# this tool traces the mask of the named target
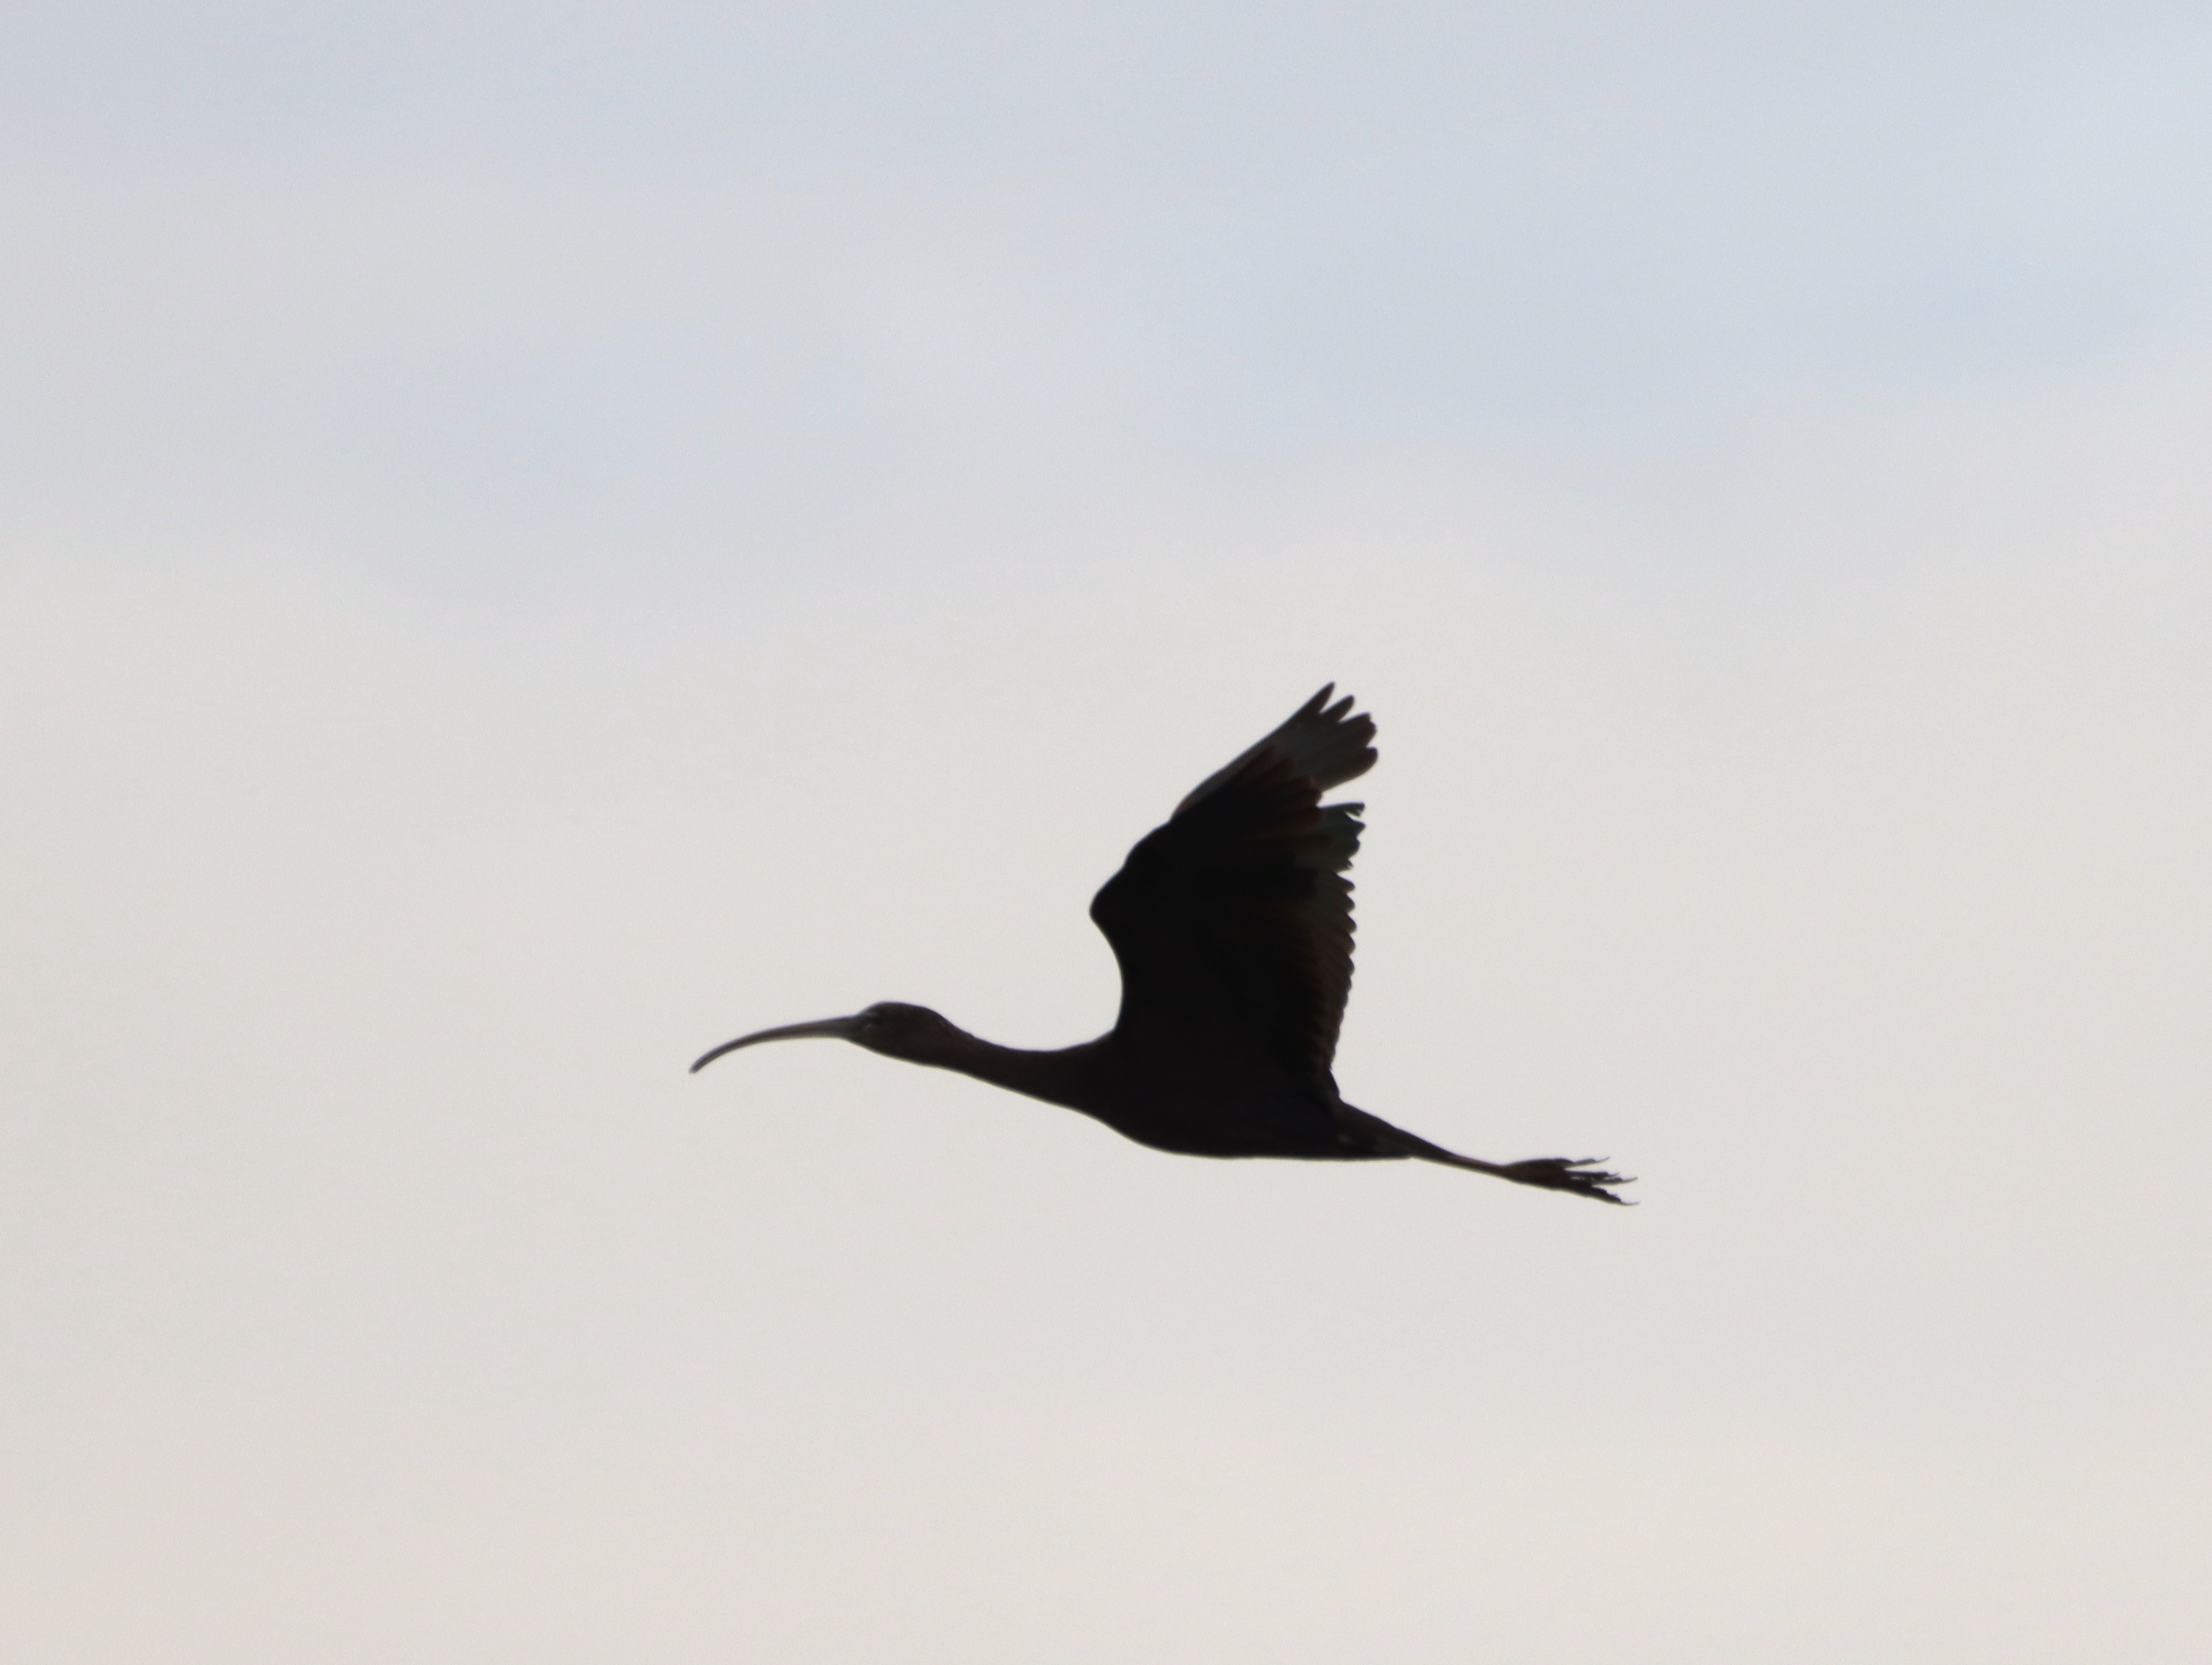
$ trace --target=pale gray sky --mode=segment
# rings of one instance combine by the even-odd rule
[[[2212,21],[2188,6],[763,7],[314,8],[54,6],[16,26],[0,75],[0,1653],[60,1662],[2193,1662],[2212,1618],[2206,1301],[2212,699]],[[738,1030],[908,998],[1017,1044],[1095,1034],[1115,1000],[1087,896],[1186,789],[1334,677],[1381,723],[1341,1080],[1356,1103],[1481,1155],[1604,1154],[1644,1177],[1634,1213],[1436,1172],[1171,1159],[1052,1109],[826,1044],[683,1066]]]

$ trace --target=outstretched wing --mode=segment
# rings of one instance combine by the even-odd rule
[[[1091,915],[1115,950],[1124,989],[1116,1035],[1136,1043],[1161,1040],[1241,1060],[1258,1054],[1300,1084],[1327,1087],[1353,967],[1352,884],[1346,876],[1362,833],[1358,804],[1320,805],[1322,793],[1363,774],[1375,763],[1372,718],[1353,713],[1350,696],[1330,704],[1331,684],[1274,731],[1185,797],[1168,822],[1143,839],[1094,899]]]

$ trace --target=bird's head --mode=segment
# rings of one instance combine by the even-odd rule
[[[763,1042],[806,1038],[838,1038],[880,1054],[923,1064],[939,1064],[948,1060],[968,1037],[942,1016],[927,1007],[896,1002],[878,1002],[855,1015],[777,1027],[744,1036],[710,1050],[690,1066],[693,1073],[726,1053]]]

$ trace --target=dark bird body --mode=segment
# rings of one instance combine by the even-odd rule
[[[1331,1069],[1352,975],[1353,919],[1348,870],[1363,830],[1358,804],[1322,805],[1322,795],[1372,767],[1374,723],[1346,698],[1331,705],[1328,686],[1274,732],[1193,790],[1165,823],[1138,843],[1090,909],[1119,962],[1123,996],[1115,1028],[1095,1042],[1038,1052],[1004,1048],[969,1035],[926,1007],[882,1002],[856,1015],[755,1032],[709,1051],[692,1070],[738,1048],[776,1039],[834,1036],[898,1059],[953,1070],[1089,1115],[1144,1145],[1193,1156],[1358,1160],[1414,1158],[1618,1203],[1609,1188],[1627,1182],[1583,1159],[1545,1158],[1499,1164],[1453,1153],[1343,1102]]]

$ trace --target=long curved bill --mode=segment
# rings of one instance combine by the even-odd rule
[[[738,1049],[762,1042],[802,1038],[835,1038],[850,1040],[856,1036],[860,1020],[857,1015],[792,1024],[764,1030],[731,1041],[709,1050],[690,1066],[690,1073],[696,1073],[720,1057]]]

